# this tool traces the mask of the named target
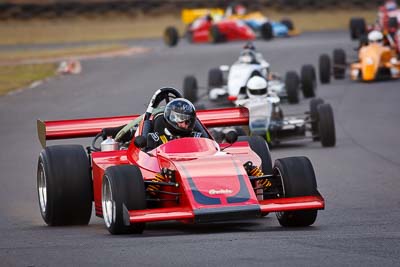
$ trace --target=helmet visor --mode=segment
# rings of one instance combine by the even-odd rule
[[[249,94],[256,95],[263,95],[267,94],[267,88],[259,89],[252,89],[248,88],[248,90]]]
[[[192,118],[192,116],[187,114],[178,113],[172,110],[171,111],[169,118],[171,122],[179,123],[186,122],[184,121],[190,122]]]

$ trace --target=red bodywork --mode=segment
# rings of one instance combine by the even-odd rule
[[[281,211],[312,209],[324,209],[324,201],[321,195],[290,198],[282,198],[263,200],[258,200],[243,164],[250,160],[255,165],[260,166],[261,160],[256,153],[252,151],[247,142],[236,142],[230,146],[227,142],[219,145],[213,140],[205,138],[182,138],[173,140],[146,153],[135,146],[133,141],[127,150],[95,152],[91,154],[92,167],[93,189],[96,215],[102,217],[101,191],[103,174],[106,168],[116,165],[127,164],[138,165],[145,180],[152,180],[164,167],[175,172],[175,179],[176,187],[168,187],[168,191],[179,195],[179,201],[175,200],[173,195],[160,193],[160,198],[171,198],[171,201],[162,202],[156,207],[143,210],[128,211],[130,223],[172,220],[179,220],[187,222],[201,222],[254,217],[262,213]],[[42,145],[48,139],[55,139],[93,136],[100,132],[101,128],[118,126],[127,123],[138,116],[104,118],[58,121],[38,122]],[[233,125],[248,125],[249,114],[246,108],[227,108],[225,109],[198,111],[198,117],[204,126],[211,127]],[[135,136],[141,133],[140,124]]]
[[[256,36],[253,30],[244,23],[243,22],[229,19],[225,19],[218,22],[214,22],[205,18],[199,18],[193,22],[190,26],[188,30],[189,34],[191,38],[190,42],[197,43],[211,42],[210,34],[211,28],[214,25],[218,27],[219,32],[223,37],[224,41],[249,40],[255,40]]]

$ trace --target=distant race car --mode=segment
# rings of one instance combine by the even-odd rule
[[[287,37],[295,34],[293,23],[290,19],[285,19],[280,22],[271,21],[259,12],[255,12],[244,15],[233,14],[228,8],[226,13],[221,9],[182,9],[182,20],[186,26],[186,30],[184,34],[189,43],[202,43],[206,42],[217,43],[229,41],[246,40],[253,40],[259,37],[263,39],[268,40],[274,37]],[[179,38],[179,34],[177,28],[173,26],[168,26],[164,32],[164,42],[169,46],[174,46],[178,44]]]
[[[390,35],[386,35],[387,41],[384,40],[384,35],[378,31],[373,31],[368,34],[369,39],[367,43],[361,46],[358,50],[358,58],[352,63],[348,65],[346,62],[346,52],[342,49],[335,49],[333,52],[333,64],[331,63],[331,59],[328,54],[322,54],[319,58],[319,75],[321,83],[329,83],[331,74],[333,74],[334,79],[344,79],[347,66],[350,66],[350,76],[352,80],[358,80],[366,82],[379,80],[394,79],[400,78],[400,65],[399,54],[396,49],[396,46],[391,39]],[[389,43],[389,45],[385,45],[385,43]]]
[[[176,220],[187,223],[204,223],[258,217],[275,211],[279,222],[283,226],[309,226],[315,222],[318,210],[324,209],[324,200],[318,191],[314,172],[311,162],[305,157],[294,157],[277,159],[273,167],[267,143],[259,137],[249,137],[237,142],[237,136],[234,132],[228,136],[227,143],[218,144],[210,135],[206,127],[247,124],[250,117],[246,108],[231,108],[216,110],[198,111],[195,129],[202,132],[205,137],[200,138],[190,137],[172,140],[156,148],[149,148],[146,141],[154,124],[153,115],[163,110],[159,103],[182,96],[179,92],[172,88],[162,88],[154,94],[145,113],[141,115],[102,118],[55,121],[38,121],[38,130],[39,138],[44,148],[39,155],[37,175],[37,188],[41,215],[46,223],[51,226],[82,224],[89,224],[94,200],[95,215],[104,219],[106,227],[111,234],[142,233],[146,223],[159,221]],[[62,139],[95,136],[92,142],[92,146],[85,149],[80,145],[60,145],[46,146],[46,140]]]
[[[289,103],[299,103],[299,90],[301,87],[304,97],[311,97],[315,96],[316,84],[316,75],[314,67],[308,64],[301,67],[301,77],[294,71],[287,71],[284,81],[277,73],[270,72],[270,64],[265,60],[261,54],[252,49],[245,48],[240,54],[239,59],[231,66],[223,65],[218,68],[213,68],[209,70],[208,77],[208,84],[207,93],[209,100],[214,101],[225,99],[233,102],[239,99],[247,98],[246,91],[246,85],[248,80],[254,76],[261,76],[266,78],[269,82],[269,90],[275,92],[280,98],[288,100]],[[185,77],[183,84],[184,96],[193,102],[196,102],[198,98],[198,84],[196,78],[192,75]]]
[[[205,14],[205,15],[198,17],[187,25],[184,35],[189,43],[205,43],[209,42],[213,43],[217,43],[229,41],[248,40],[254,40],[256,36],[252,29],[243,22],[239,20],[224,18],[214,14]],[[177,28],[173,26],[169,26],[165,29],[163,38],[165,44],[172,47],[177,45],[179,41],[179,34]]]
[[[273,93],[268,93],[268,96],[260,95],[255,95],[250,98],[237,101],[235,105],[246,107],[249,111],[249,126],[244,128],[236,127],[221,127],[211,129],[211,133],[217,141],[223,141],[227,133],[231,131],[235,131],[240,135],[260,136],[265,139],[270,146],[275,147],[287,142],[292,142],[302,140],[307,140],[320,141],[323,147],[331,147],[335,145],[336,141],[335,126],[333,112],[331,105],[325,102],[320,98],[313,98],[310,102],[310,111],[303,114],[285,116],[280,104],[280,99]]]
[[[365,19],[360,17],[355,17],[351,18],[349,25],[350,35],[352,39],[360,39],[360,43],[363,44],[367,41],[367,34],[373,30],[377,30],[383,32],[383,34],[391,36],[395,43],[397,48],[397,51],[400,52],[400,26],[399,28],[400,20],[400,10],[397,6],[396,2],[392,0],[389,0],[379,7],[377,15],[376,23],[372,25],[367,25]]]
[[[227,18],[240,20],[244,21],[247,25],[253,29],[257,36],[267,40],[271,39],[275,37],[287,37],[291,36],[298,35],[298,31],[295,29],[293,21],[288,18],[283,18],[280,22],[271,20],[264,15],[258,11],[252,12],[248,12],[244,6],[240,4],[232,4],[226,9],[225,14]]]

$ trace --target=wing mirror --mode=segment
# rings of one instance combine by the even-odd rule
[[[225,140],[230,144],[232,144],[236,142],[238,138],[238,133],[235,131],[229,131],[225,136]]]
[[[134,141],[134,144],[136,147],[141,149],[146,147],[147,145],[147,139],[143,136],[139,135],[141,136],[137,136]]]

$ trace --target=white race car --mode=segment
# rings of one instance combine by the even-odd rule
[[[303,65],[301,71],[301,77],[294,71],[288,71],[285,76],[284,80],[276,73],[270,72],[270,64],[263,58],[262,54],[257,52],[253,49],[246,48],[241,53],[237,61],[231,66],[223,65],[218,68],[211,68],[208,74],[208,96],[209,100],[214,101],[225,99],[233,102],[239,99],[246,99],[246,85],[249,79],[254,76],[260,76],[268,79],[268,90],[277,94],[282,99],[287,99],[289,103],[299,103],[299,89],[301,89],[305,98],[315,97],[316,83],[316,76],[314,67],[311,65]],[[190,75],[185,77],[183,84],[184,97],[193,102],[198,101],[198,83],[194,76]]]
[[[253,136],[257,135],[263,137],[271,147],[277,146],[284,142],[309,139],[315,141],[320,141],[323,147],[330,147],[335,146],[336,141],[334,117],[332,108],[330,104],[326,103],[320,98],[315,98],[311,99],[309,112],[301,114],[285,116],[280,106],[280,99],[275,93],[269,93],[265,96],[252,96],[247,99],[238,100],[234,103],[238,106],[246,107],[249,111],[249,125],[245,129],[238,127],[213,128],[209,131],[218,142],[223,142],[227,133],[231,131],[236,131],[238,135],[243,136],[249,135]],[[238,137],[242,139],[247,137]]]

